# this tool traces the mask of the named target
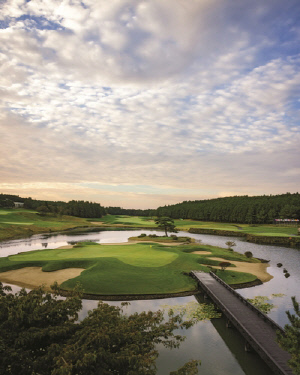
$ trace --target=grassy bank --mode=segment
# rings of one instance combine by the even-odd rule
[[[294,226],[268,225],[239,224],[212,222],[206,222],[191,220],[175,219],[174,224],[178,230],[199,234],[210,234],[215,235],[243,237],[250,242],[300,248],[300,236],[298,236],[298,228]],[[154,219],[145,217],[132,217],[119,215],[107,215],[106,217],[99,219],[99,224],[105,226],[125,227],[154,229],[158,226],[155,225]]]
[[[238,224],[214,222],[207,222],[191,220],[175,219],[174,223],[177,229],[187,231],[191,228],[208,229],[230,231],[230,232],[251,234],[259,236],[275,236],[288,237],[297,235],[297,227],[293,226],[286,226],[261,224]],[[149,227],[157,228],[154,218],[144,217],[135,217],[120,215],[107,215],[99,219],[91,220],[89,221],[98,221],[99,224],[108,225],[140,227],[140,228]]]
[[[0,209],[0,241],[18,238],[27,237],[34,234],[64,230],[78,227],[119,228],[117,229],[126,228],[157,229],[154,218],[144,217],[135,217],[120,215],[107,215],[98,219],[87,219],[70,216],[41,215],[34,211],[23,209]],[[197,233],[247,237],[247,241],[261,243],[300,247],[300,236],[297,236],[297,227],[287,226],[286,227],[274,225],[257,225],[205,222],[190,220],[173,220],[178,230],[189,231],[192,233]]]
[[[238,260],[252,263],[260,261],[253,259],[248,259],[244,255],[216,247],[190,244],[175,246],[161,245],[157,243],[144,243],[120,245],[103,245],[87,242],[76,245],[73,249],[40,250],[23,253],[0,259],[0,272],[8,271],[26,267],[42,267],[44,272],[49,272],[69,268],[82,268],[86,269],[79,276],[61,283],[62,289],[69,290],[74,288],[77,282],[81,283],[86,294],[105,295],[123,295],[168,294],[192,291],[197,289],[196,282],[187,274],[192,270],[201,270],[209,273],[209,266],[218,266],[220,261],[209,259],[209,257],[220,257],[227,260]],[[229,284],[237,284],[254,281],[257,277],[249,273],[235,272],[233,263],[226,271],[219,270],[217,274]],[[201,254],[193,254],[194,250]]]
[[[89,219],[89,221],[97,223],[104,226],[123,226],[128,227],[128,226],[132,227],[147,228],[156,228],[157,226],[155,223],[154,219],[147,217],[143,217],[120,215],[107,215],[99,219]]]
[[[146,235],[141,235],[136,237],[131,237],[130,236],[129,241],[134,241],[145,242],[143,241],[149,242],[154,241],[152,242],[167,243],[178,244],[178,243],[182,244],[183,243],[195,243],[195,239],[191,238],[192,237],[178,236],[168,236]]]
[[[69,216],[57,216],[49,214],[45,215],[40,215],[35,211],[23,209],[0,209],[0,241],[3,241],[18,238],[28,237],[34,234],[59,231],[82,226],[93,226],[90,222],[85,219]]]

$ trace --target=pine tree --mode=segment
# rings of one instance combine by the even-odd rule
[[[165,234],[168,238],[168,232],[176,233],[178,232],[174,224],[174,220],[168,217],[160,217],[156,219],[155,222],[158,226],[158,228],[163,229],[165,232]]]
[[[300,375],[300,312],[299,303],[297,302],[295,297],[292,297],[293,306],[296,314],[292,314],[288,311],[286,312],[289,320],[290,324],[285,325],[284,330],[285,328],[285,334],[278,333],[277,340],[280,346],[291,354],[291,359],[289,360],[289,364],[292,369],[296,375]]]

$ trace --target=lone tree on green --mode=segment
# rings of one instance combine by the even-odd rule
[[[177,233],[178,233],[174,224],[174,220],[168,217],[160,217],[156,219],[155,222],[158,226],[158,228],[163,229],[165,232],[165,234],[168,238],[168,232]]]

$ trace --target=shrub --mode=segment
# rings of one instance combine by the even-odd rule
[[[146,235],[147,234],[143,233],[139,235],[138,238],[146,237]]]
[[[229,262],[222,262],[220,263],[219,264],[220,268],[221,266],[222,271],[223,271],[232,264]]]
[[[228,247],[228,250],[232,250],[232,247],[236,246],[236,243],[233,241],[228,241],[225,243]]]
[[[243,254],[248,258],[252,258],[253,256],[252,252],[251,251],[247,251]]]

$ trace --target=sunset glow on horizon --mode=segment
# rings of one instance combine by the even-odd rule
[[[4,0],[0,6],[0,127],[1,149],[0,192],[45,200],[86,200],[98,202],[105,206],[120,206],[126,208],[151,208],[179,202],[236,195],[254,195],[292,193],[299,191],[300,175],[299,147],[300,141],[300,2],[275,0],[230,1],[226,0],[113,0],[109,1],[31,0]]]

